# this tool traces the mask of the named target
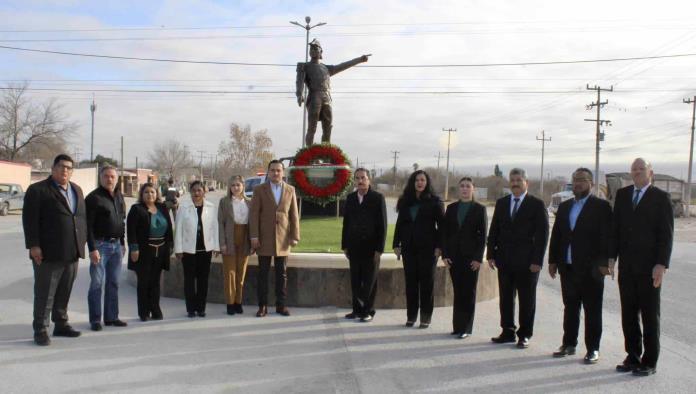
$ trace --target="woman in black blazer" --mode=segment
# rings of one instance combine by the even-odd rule
[[[443,260],[449,266],[454,292],[453,315],[453,334],[462,339],[469,337],[472,332],[476,300],[476,294],[478,275],[482,262],[485,247],[487,224],[487,215],[486,208],[474,200],[474,187],[473,180],[467,176],[459,180],[460,199],[447,207],[443,232],[444,245],[443,252]]]
[[[443,205],[441,200],[434,194],[429,176],[425,171],[419,170],[411,174],[403,192],[397,203],[398,216],[393,241],[394,252],[399,259],[403,254],[403,260],[406,287],[407,317],[406,327],[414,326],[420,308],[420,328],[426,328],[430,325],[434,304],[433,292],[435,271],[437,260],[441,254],[441,239],[440,234],[443,221]]]
[[[129,247],[129,254],[128,269],[135,271],[137,276],[137,292],[138,314],[142,321],[164,319],[159,303],[160,297],[160,279],[162,270],[169,270],[169,263],[173,242],[173,236],[172,223],[166,206],[161,203],[157,188],[151,183],[146,183],[140,188],[138,202],[131,207],[127,217],[127,235]]]

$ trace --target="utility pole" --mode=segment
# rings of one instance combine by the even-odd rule
[[[393,160],[394,160],[393,171],[393,190],[396,190],[396,175],[397,171],[396,162],[398,157],[399,151],[391,151],[394,157]]]
[[[691,99],[684,99],[682,103],[692,104],[692,112],[691,135],[690,144],[689,159],[689,163],[687,179],[686,198],[686,207],[685,214],[688,219],[690,216],[691,192],[692,171],[693,157],[694,135],[694,131],[696,119],[696,95]]]
[[[302,25],[300,22],[293,21],[288,22],[299,27],[306,30],[305,60],[305,63],[307,63],[309,59],[308,55],[309,35],[310,30],[314,28],[319,26],[326,25],[326,23],[322,22],[314,25],[310,25],[311,17],[306,15],[305,19],[306,25]],[[302,132],[302,141],[300,146],[305,147],[306,124],[307,120],[307,112],[305,92],[306,92],[306,87],[303,82],[303,89],[302,96],[304,99],[303,119]]]
[[[542,130],[542,135],[540,139],[537,135],[536,140],[541,142],[542,147],[541,152],[541,158],[540,181],[540,196],[543,200],[544,192],[544,176],[543,178],[544,170],[544,165],[545,147],[545,143],[551,141],[553,137],[545,138],[545,130]]]
[[[448,200],[449,177],[449,167],[450,153],[451,133],[457,131],[457,129],[453,129],[451,128],[447,129],[443,128],[442,131],[444,131],[448,133],[447,155],[446,160],[445,183],[444,197],[444,201]]]
[[[595,195],[599,196],[599,185],[600,181],[599,176],[599,163],[600,141],[602,137],[600,129],[602,125],[611,125],[611,121],[607,120],[602,120],[600,116],[600,110],[604,105],[608,104],[608,100],[601,101],[601,91],[613,92],[613,85],[608,89],[596,85],[591,88],[588,83],[585,90],[595,90],[597,93],[597,101],[590,104],[586,107],[588,110],[596,106],[596,119],[583,119],[586,121],[596,122],[596,138],[595,161]]]
[[[93,156],[94,150],[94,120],[96,108],[97,108],[94,99],[94,93],[92,102],[90,106],[91,118],[91,142],[90,157],[90,161],[94,161],[94,154]]]
[[[439,150],[437,156],[433,156],[436,157],[437,157],[437,172],[439,176],[440,165],[441,153]]]

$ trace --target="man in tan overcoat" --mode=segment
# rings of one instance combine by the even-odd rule
[[[284,165],[278,160],[272,160],[268,167],[268,181],[258,186],[254,190],[251,204],[249,226],[251,245],[258,255],[259,269],[257,286],[259,307],[256,317],[264,317],[267,313],[268,295],[268,278],[272,256],[274,261],[275,273],[276,312],[285,316],[290,315],[285,303],[287,295],[287,285],[286,260],[292,247],[296,245],[300,239],[299,217],[294,187],[283,181]]]

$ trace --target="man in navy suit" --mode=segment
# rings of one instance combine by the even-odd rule
[[[517,348],[528,348],[533,331],[536,301],[536,288],[546,249],[549,231],[548,213],[542,200],[527,193],[528,183],[526,173],[523,169],[513,168],[509,175],[509,183],[512,194],[497,200],[487,242],[487,259],[491,269],[498,269],[499,299],[502,331],[500,335],[491,339],[495,343],[515,342],[517,335]],[[515,301],[515,292],[519,296],[519,330],[515,325],[514,317]]]
[[[654,175],[652,165],[644,158],[636,158],[631,166],[631,175],[634,184],[618,190],[615,199],[609,256],[619,260],[619,285],[622,315],[622,325],[625,341],[626,359],[615,368],[620,372],[631,372],[635,375],[644,376],[655,374],[660,347],[660,294],[663,277],[669,266],[673,240],[673,211],[669,194],[653,186],[651,182]],[[639,321],[639,314],[643,324],[642,333]]]
[[[608,202],[591,194],[593,174],[588,168],[577,168],[572,177],[574,198],[560,204],[553,227],[549,249],[549,274],[553,280],[559,272],[561,277],[561,290],[564,307],[563,328],[564,332],[562,346],[552,355],[559,358],[575,354],[580,321],[580,307],[585,310],[585,344],[587,352],[583,362],[593,364],[599,361],[599,348],[602,331],[602,308],[604,284],[604,276],[609,274],[608,264],[609,250],[609,233],[611,225],[611,207]]]

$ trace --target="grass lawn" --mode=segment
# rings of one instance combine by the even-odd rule
[[[341,246],[342,218],[328,217],[304,217],[300,223],[300,230],[301,240],[297,246],[292,249],[293,252],[328,253],[342,253]],[[387,236],[386,241],[385,250],[391,250],[390,246],[393,239],[394,224],[388,224]]]

